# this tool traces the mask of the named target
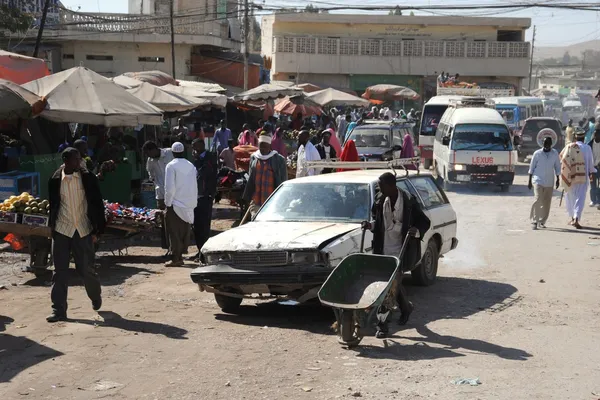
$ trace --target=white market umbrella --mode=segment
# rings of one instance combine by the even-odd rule
[[[302,94],[304,93],[302,89],[294,86],[284,86],[277,84],[269,83],[271,84],[264,84],[252,89],[245,91],[233,96],[233,101],[246,101],[269,100]]]
[[[126,90],[131,94],[140,99],[151,104],[165,112],[187,112],[202,106],[202,100],[197,98],[186,96],[163,90],[163,87],[158,87],[146,82],[142,82],[140,86]]]
[[[188,97],[192,97],[197,99],[200,101],[200,105],[204,107],[208,107],[225,108],[227,103],[227,97],[223,94],[211,92],[207,92],[196,87],[186,86],[176,86],[169,84],[161,87],[161,89],[169,92]]]
[[[149,103],[139,99],[108,79],[84,67],[76,67],[27,83],[22,86],[48,101],[46,107],[41,116],[55,122],[62,122],[83,123],[110,127],[117,126],[137,126],[141,124],[154,125],[160,125],[162,121],[162,111]]]
[[[191,87],[205,92],[220,93],[226,93],[227,89],[220,85],[216,83],[205,82],[193,81],[182,80],[178,80],[179,86],[182,87]]]
[[[350,106],[369,106],[369,101],[345,92],[330,88],[322,90],[307,94],[308,98],[318,104],[325,107]]]
[[[134,88],[141,86],[144,82],[133,78],[122,75],[119,75],[119,76],[109,79],[119,86],[125,89],[129,89]]]
[[[46,103],[42,98],[19,85],[13,82],[2,79],[0,79],[0,120],[26,119],[34,116],[43,111]]]

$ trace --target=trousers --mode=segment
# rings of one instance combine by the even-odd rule
[[[590,192],[591,202],[597,205],[600,205],[600,179],[599,174],[600,176],[600,169],[599,172],[593,175],[593,178],[591,182]],[[596,168],[600,168],[600,164]]]
[[[193,227],[197,249],[200,253],[202,247],[210,237],[213,205],[213,198],[209,196],[199,197],[197,206],[194,210],[194,223]]]
[[[67,304],[69,271],[70,258],[72,253],[75,261],[76,271],[83,279],[85,288],[88,296],[92,301],[100,299],[101,295],[101,286],[97,275],[93,268],[94,259],[95,253],[92,235],[88,235],[82,238],[79,235],[77,230],[72,238],[61,234],[57,232],[52,232],[52,252],[55,268],[52,280],[51,296],[52,306],[53,310],[59,315],[66,316],[68,306]]]
[[[550,211],[553,192],[553,187],[546,187],[538,185],[534,185],[534,192],[535,200],[531,208],[530,216],[531,222],[536,223],[545,224],[549,216]]]
[[[170,249],[172,254],[172,261],[178,262],[183,261],[182,253],[186,252],[189,245],[190,224],[180,218],[174,210],[173,207],[168,207],[165,218],[165,223],[170,245]]]

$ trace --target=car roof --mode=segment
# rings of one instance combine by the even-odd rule
[[[284,184],[297,183],[363,183],[368,184],[377,182],[381,175],[387,172],[394,172],[390,169],[371,169],[367,170],[360,170],[339,172],[298,178],[284,182]],[[431,176],[431,174],[410,170],[408,172],[408,176]],[[399,178],[403,178],[407,176],[404,170],[399,169],[395,171]]]
[[[500,124],[505,125],[506,123],[500,114],[496,109],[477,107],[466,107],[452,110],[448,121],[453,124],[462,123],[467,123]],[[447,118],[442,118],[442,120],[447,120]]]
[[[527,119],[526,122],[532,120],[552,120],[556,121],[561,122],[558,118],[552,117],[531,117]]]
[[[456,95],[442,95],[438,96],[435,96],[429,99],[425,104],[426,105],[449,105],[452,101],[461,99],[466,96]]]

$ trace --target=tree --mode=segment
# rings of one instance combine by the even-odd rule
[[[562,63],[566,65],[569,65],[571,61],[571,59],[570,55],[568,51],[566,51],[563,56],[562,59]]]
[[[259,52],[261,51],[261,27],[258,19],[254,18],[253,22],[252,20],[253,26],[254,38],[252,51]]]
[[[303,11],[310,13],[319,13],[319,8],[314,6],[312,3],[309,3],[305,8],[305,10]]]
[[[397,5],[394,9],[389,11],[388,15],[391,15],[402,16],[402,9],[398,6]]]
[[[4,37],[6,31],[13,33],[25,33],[32,26],[34,19],[32,15],[23,11],[19,8],[2,4],[0,7],[0,37]]]

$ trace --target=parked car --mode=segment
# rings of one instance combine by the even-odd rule
[[[193,270],[190,278],[199,285],[200,290],[214,293],[219,307],[226,312],[235,312],[244,298],[256,294],[271,296],[286,296],[302,302],[315,297],[318,290],[334,268],[347,256],[361,251],[361,222],[371,219],[370,210],[378,188],[378,178],[385,170],[368,170],[326,174],[290,180],[282,184],[265,203],[253,221],[222,233],[212,238],[203,246],[202,251],[206,264]],[[431,285],[436,280],[439,256],[457,247],[456,229],[457,223],[456,215],[445,194],[430,174],[411,172],[400,172],[397,185],[417,198],[431,222],[431,228],[423,238],[420,261],[411,272],[415,281],[421,285]],[[371,252],[372,232],[365,233],[365,252]]]
[[[356,126],[349,135],[348,140],[354,140],[359,156],[366,161],[388,161],[396,158],[400,158],[400,153],[402,149],[403,139],[406,134],[412,134],[414,124],[408,123],[399,123],[395,121],[367,120],[365,124]]]
[[[535,151],[541,148],[545,137],[550,136],[553,140],[553,147],[559,152],[564,148],[565,142],[565,136],[563,130],[563,126],[560,120],[552,117],[534,117],[526,120],[525,124],[523,128],[518,149],[518,158],[520,162],[524,162],[527,156],[533,155]]]

